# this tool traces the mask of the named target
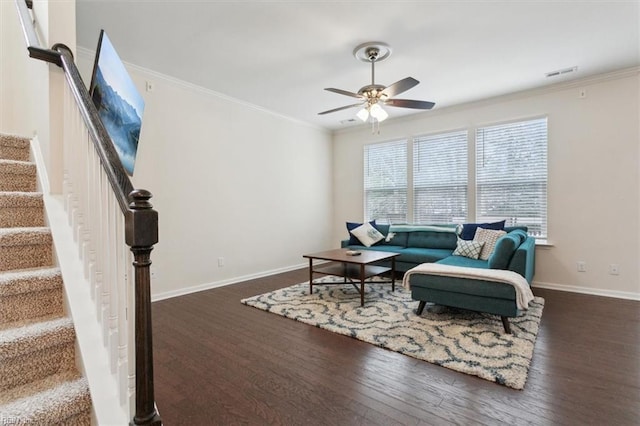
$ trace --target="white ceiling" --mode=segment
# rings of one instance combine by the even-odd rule
[[[200,86],[299,120],[330,129],[346,127],[340,121],[355,117],[356,108],[322,116],[318,112],[353,103],[355,99],[322,90],[331,87],[355,92],[370,81],[370,66],[351,55],[355,46],[368,41],[384,41],[394,50],[389,59],[376,65],[376,83],[387,85],[410,75],[421,83],[398,97],[434,101],[439,108],[601,73],[640,65],[640,10],[638,1],[426,1],[221,1],[77,0],[77,41],[79,46],[95,50],[100,29],[104,28],[124,61]],[[578,72],[547,79],[545,73],[574,66],[578,66]],[[412,113],[430,114],[422,111],[388,107],[391,117]]]

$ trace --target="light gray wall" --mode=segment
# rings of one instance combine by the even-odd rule
[[[380,127],[380,135],[372,135],[369,126],[338,132],[334,139],[334,202],[333,239],[335,243],[346,237],[344,221],[363,219],[363,145],[368,143],[465,128],[473,129],[478,126],[516,119],[548,115],[548,141],[549,175],[548,204],[549,240],[553,246],[537,249],[535,284],[554,288],[640,299],[639,264],[640,255],[639,204],[640,185],[639,168],[639,78],[637,69],[582,81],[568,86],[548,88],[415,115],[405,119],[384,121]],[[609,275],[609,264],[619,264],[620,276]],[[588,271],[577,273],[576,261],[586,261]],[[578,97],[581,89],[586,89],[587,98]]]
[[[38,126],[38,117],[46,112],[46,108],[48,101],[48,93],[44,90],[48,84],[47,64],[29,58],[14,2],[2,1],[0,5],[0,131],[30,137],[34,135]],[[39,93],[44,102],[34,106],[34,99]]]
[[[159,213],[160,241],[152,253],[154,278],[152,292],[156,299],[180,294],[305,265],[302,254],[323,249],[331,245],[332,191],[332,151],[331,134],[324,130],[291,120],[203,89],[129,64],[128,70],[146,102],[133,182],[134,186],[150,190],[154,196],[151,201]],[[85,80],[89,83],[94,54],[85,52],[78,56]],[[152,82],[153,92],[146,91],[146,82]],[[218,258],[223,258],[224,266],[219,266]]]

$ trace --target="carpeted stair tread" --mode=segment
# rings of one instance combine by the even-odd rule
[[[36,164],[32,162],[26,161],[11,160],[5,159],[0,159],[0,171],[8,173],[19,174],[26,174],[35,176],[36,172]]]
[[[45,224],[43,194],[39,192],[24,192],[12,191],[10,192],[0,192],[0,228],[19,227],[43,227]]]
[[[0,297],[5,296],[32,292],[36,292],[41,290],[62,288],[62,276],[59,268],[55,267],[53,268],[38,268],[22,270],[18,271],[0,272]]]
[[[0,324],[0,334],[5,330],[16,328],[27,327],[39,323],[48,322],[60,319],[64,317],[64,315],[58,314],[48,314],[40,317],[28,318],[7,323],[3,324]]]
[[[76,369],[75,362],[75,332],[71,318],[64,317],[42,322],[32,323],[26,326],[9,328],[0,331],[0,393],[6,392],[18,386],[22,386],[34,381],[40,380],[50,375]]]
[[[21,227],[17,228],[0,228],[0,271],[7,271],[17,269],[23,269],[49,266],[53,266],[53,258],[52,254],[53,246],[53,242],[50,229],[46,227]]]
[[[72,319],[68,317],[62,317],[43,322],[37,322],[21,327],[16,327],[10,328],[0,331],[0,361],[13,357],[19,356],[40,350],[46,347],[56,346],[64,343],[73,342],[75,338],[75,332]]]
[[[17,191],[34,192],[36,189],[36,163],[21,161],[0,159],[0,191]]]
[[[19,419],[21,424],[54,425],[89,425],[91,414],[91,400],[87,381],[74,371],[70,371],[48,376],[41,380],[17,387],[0,395],[0,418],[9,419]]]
[[[5,246],[27,245],[40,244],[48,244],[52,242],[52,238],[50,228],[46,227],[17,227],[15,228],[0,228],[0,247]]]
[[[62,316],[63,312],[63,282],[59,268],[39,268],[0,273],[0,329],[5,328],[1,325],[31,318],[36,318],[54,314]]]
[[[30,139],[14,135],[8,135],[0,134],[0,158],[5,159],[21,161],[29,161],[30,153],[30,145],[29,140]]]
[[[0,192],[0,208],[13,207],[27,207],[31,208],[36,207],[43,207],[43,194],[39,192],[4,191],[6,192]]]

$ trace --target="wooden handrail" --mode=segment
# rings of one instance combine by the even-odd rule
[[[73,95],[103,168],[125,220],[125,243],[129,246],[134,258],[133,264],[135,272],[135,340],[136,410],[131,425],[162,426],[162,420],[156,408],[154,395],[152,331],[150,285],[151,283],[150,254],[158,240],[158,215],[149,201],[152,196],[150,192],[142,189],[134,190],[131,182],[123,166],[76,66],[71,50],[63,44],[55,44],[52,49],[41,48],[29,11],[31,0],[15,0],[27,47],[30,57],[56,64],[64,70],[65,77]]]
[[[120,160],[113,144],[92,101],[79,72],[69,48],[62,44],[53,45],[53,50],[59,53],[61,66],[64,70],[66,79],[75,98],[78,107],[89,132],[89,135],[100,158],[101,163],[116,197],[122,213],[126,215],[129,208],[129,195],[133,190],[132,184]]]

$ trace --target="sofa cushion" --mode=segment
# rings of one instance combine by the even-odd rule
[[[359,245],[362,243],[355,236],[351,234],[351,231],[362,225],[362,223],[352,222],[346,222],[346,227],[349,234],[349,245]],[[375,220],[368,222],[370,224],[375,227]]]
[[[510,231],[512,234],[517,235],[520,237],[520,242],[518,245],[522,244],[529,236],[526,229],[523,230],[518,228],[513,231]]]
[[[485,297],[491,299],[506,299],[515,301],[515,290],[513,286],[509,284],[489,281],[463,278],[428,275],[416,275],[411,276],[410,284],[413,293],[422,289],[430,289],[439,291],[465,294]],[[473,260],[463,257],[457,257],[461,259]],[[467,309],[473,309],[474,307],[468,305]],[[477,305],[475,309],[481,309]]]
[[[484,242],[480,255],[480,259],[484,260],[488,260],[494,250],[495,245],[497,240],[504,235],[506,235],[506,231],[486,229],[481,227],[477,229],[474,237],[474,241]]]
[[[384,235],[383,235],[373,226],[369,223],[365,223],[360,226],[350,231],[361,243],[367,247],[369,247],[381,240],[384,239]]]
[[[499,238],[496,242],[493,253],[491,255],[488,260],[488,266],[492,269],[507,269],[511,259],[516,249],[522,242],[521,236],[518,232],[514,231]]]
[[[386,237],[388,234],[390,225],[388,224],[380,224],[376,223],[372,225],[382,234],[382,235]]]
[[[460,234],[460,238],[467,240],[473,240],[476,232],[477,228],[481,228],[495,230],[504,230],[505,224],[505,220],[500,221],[492,223],[469,223],[463,224],[462,230]]]
[[[468,267],[487,269],[488,267],[488,262],[484,260],[478,259],[472,259],[467,257],[457,256],[451,256],[438,261],[436,263],[448,265]]]
[[[437,261],[443,259],[452,255],[452,250],[448,249],[423,248],[413,247],[407,247],[400,252],[400,256],[397,257],[397,261],[404,262],[415,263],[415,264],[436,262]]]
[[[517,225],[519,226],[505,226],[503,230],[508,233],[513,231],[516,230],[523,230],[526,235],[528,231],[528,227],[523,225],[521,226]]]
[[[482,248],[485,242],[470,241],[466,240],[458,239],[456,248],[453,253],[454,256],[462,256],[467,257],[473,259],[478,259]]]
[[[381,245],[398,246],[407,247],[407,243],[408,233],[404,232],[396,232],[389,230],[385,239],[380,241],[377,245]]]
[[[422,231],[421,231],[413,231],[408,233],[407,247],[412,248],[412,247],[436,249],[448,249],[452,251],[456,248],[457,242],[457,237],[455,232]]]

